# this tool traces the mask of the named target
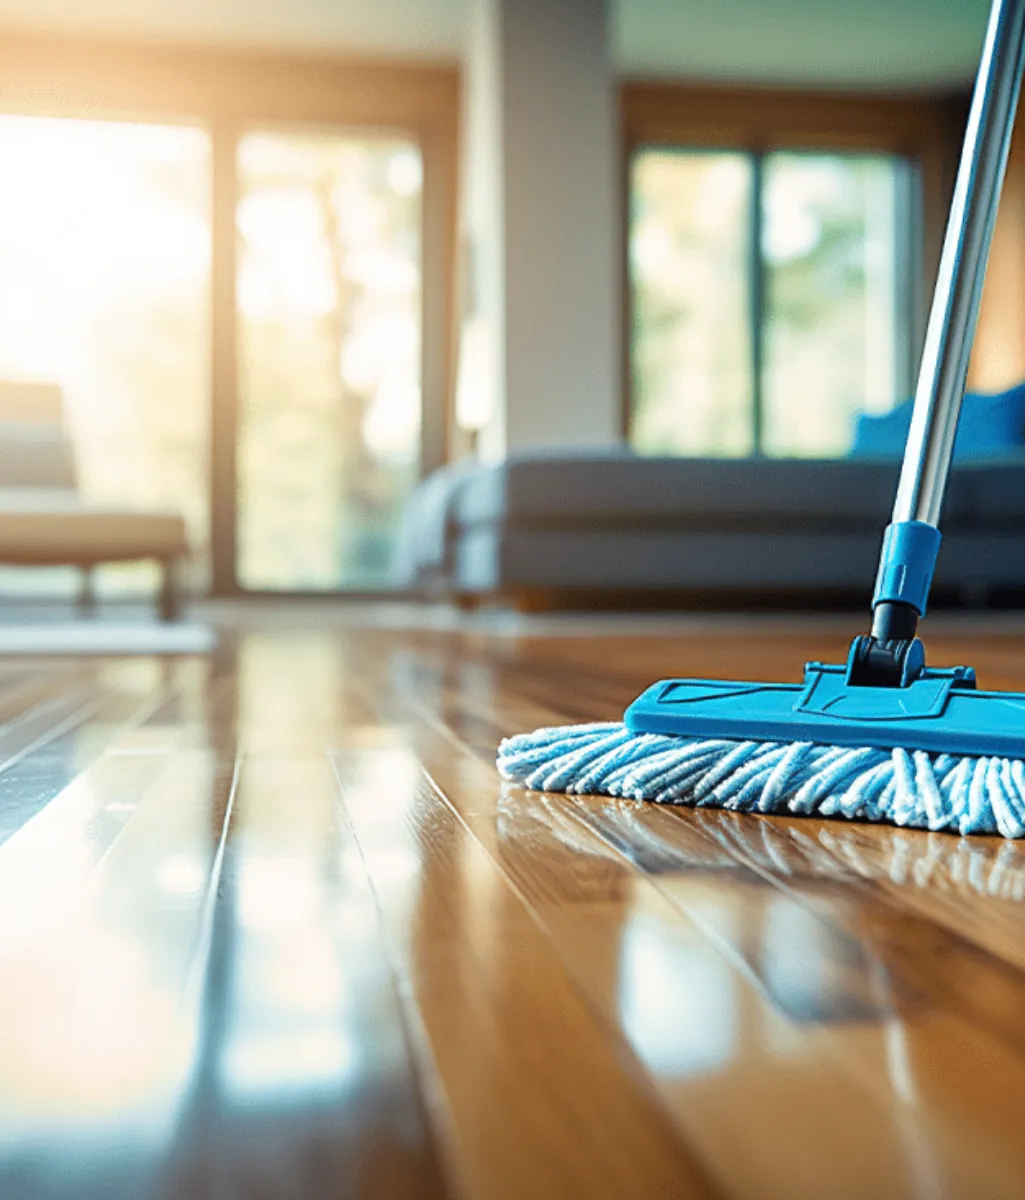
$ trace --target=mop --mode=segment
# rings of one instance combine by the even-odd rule
[[[537,791],[591,794],[758,813],[836,817],[942,831],[1025,837],[1025,694],[979,691],[971,667],[927,668],[917,625],[924,614],[940,543],[938,525],[1025,60],[1025,0],[993,0],[948,221],[892,520],[885,531],[874,595],[871,633],[853,640],[846,664],[806,663],[803,684],[680,679],[657,682],[629,706],[622,721],[550,728],[503,740],[497,753],[501,776]]]

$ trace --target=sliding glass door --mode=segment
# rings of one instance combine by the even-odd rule
[[[54,484],[73,485],[83,503],[119,508],[175,511],[185,516],[193,549],[193,589],[206,587],[209,559],[208,461],[210,396],[211,135],[197,126],[0,115],[0,490],[10,503],[43,503]],[[0,592],[70,595],[78,585],[71,569],[0,568]],[[152,567],[127,564],[102,568],[98,581],[101,593],[125,595],[153,587],[156,575]],[[70,451],[74,479],[52,475],[44,445],[63,442]]]
[[[421,383],[421,289],[422,164],[419,146],[409,139],[353,133],[270,131],[246,132],[237,147],[237,260],[238,448],[237,577],[243,589],[304,591],[387,587],[392,549],[404,501],[419,476],[422,414]]]
[[[85,503],[183,514],[194,551],[190,590],[301,592],[388,589],[392,551],[403,507],[423,468],[423,155],[417,138],[363,127],[184,125],[0,115],[0,493],[4,491],[5,427],[44,423],[72,449],[77,494]],[[74,570],[0,568],[0,591],[71,596],[79,584]],[[118,565],[100,571],[100,594],[142,594],[157,582],[151,566]],[[218,291],[227,268],[232,283]]]

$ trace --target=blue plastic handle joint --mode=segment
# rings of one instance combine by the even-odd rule
[[[920,617],[925,615],[928,596],[937,559],[941,538],[939,530],[926,522],[908,521],[888,524],[884,535],[883,546],[872,606],[887,602],[898,602],[910,605],[917,611]]]

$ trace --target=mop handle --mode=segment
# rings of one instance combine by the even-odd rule
[[[928,324],[911,421],[892,519],[893,523],[920,522],[937,527],[950,463],[989,253],[1025,63],[1025,0],[993,0],[982,56],[976,80]]]

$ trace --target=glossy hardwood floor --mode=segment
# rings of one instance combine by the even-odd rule
[[[544,722],[615,717],[642,687],[667,673],[796,679],[806,658],[840,659],[859,622],[685,620],[675,629],[588,633],[571,623],[437,629],[321,612],[316,618],[240,619],[211,660],[0,661],[0,1199],[5,1200],[325,1200],[329,1198],[528,1197],[973,1198],[1025,1196],[1025,846],[811,820],[780,820],[532,794],[501,785],[492,764],[499,738]],[[969,635],[932,636],[931,662],[975,664],[984,685],[1025,689],[1025,631]]]

